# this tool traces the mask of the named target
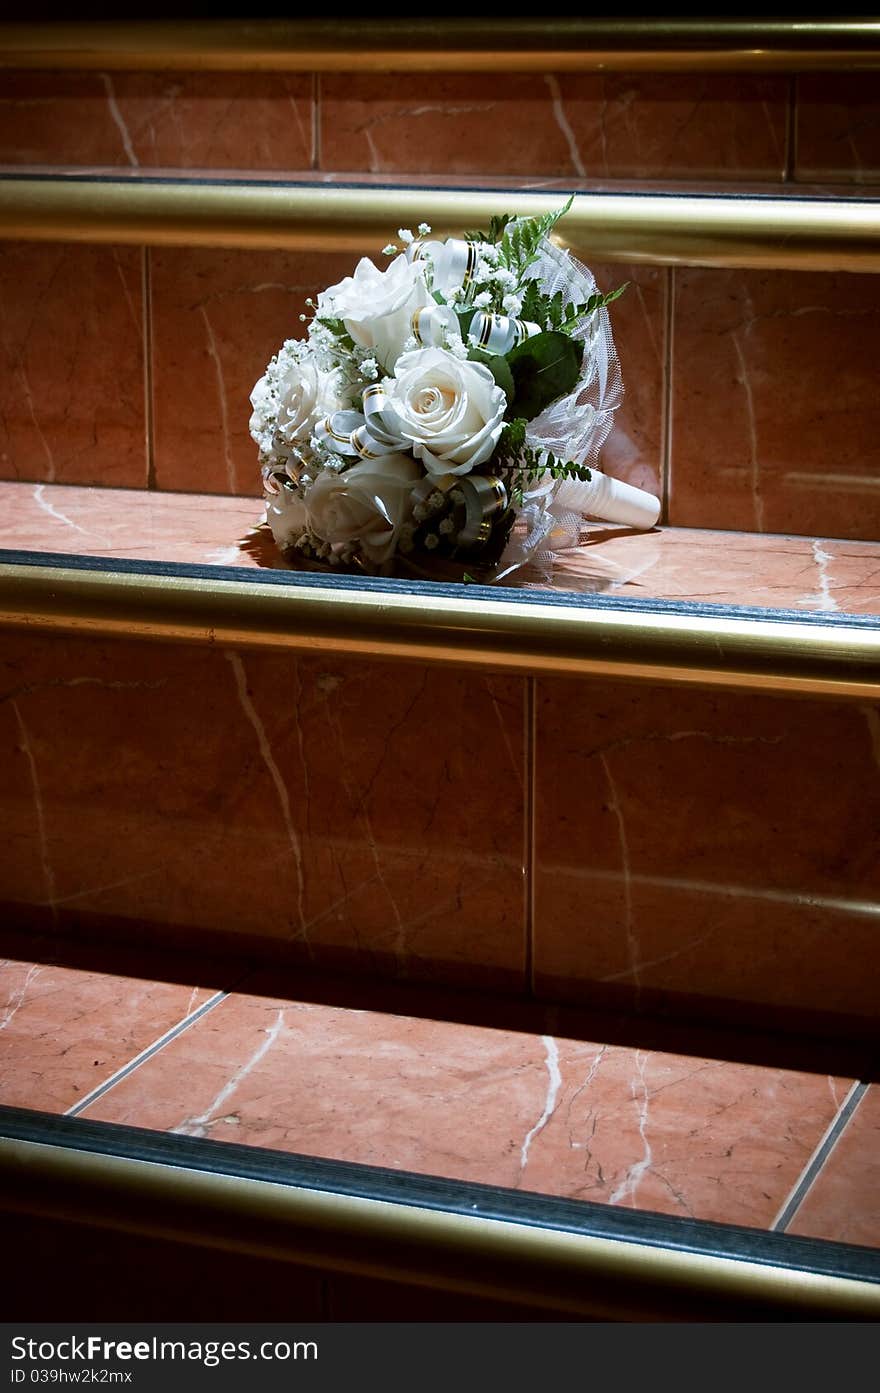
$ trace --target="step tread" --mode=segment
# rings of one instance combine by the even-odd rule
[[[865,1092],[853,1078],[603,1042],[503,1030],[371,1010],[341,1008],[278,994],[277,980],[262,972],[213,996],[195,986],[54,963],[7,960],[0,969],[0,1001],[8,1005],[0,1104],[233,1143],[680,1217],[875,1246],[880,1244],[869,1162],[876,1087]],[[830,1142],[846,1137],[846,1163],[839,1167]]]
[[[589,523],[581,547],[559,559],[551,582],[512,576],[504,584],[530,589],[722,605],[739,605],[817,613],[880,615],[880,542],[660,526],[646,534],[603,523]],[[260,498],[191,494],[0,480],[0,549],[91,556],[104,562],[116,558],[229,567],[286,569],[263,522],[263,506]]]

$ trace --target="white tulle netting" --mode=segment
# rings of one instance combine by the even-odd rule
[[[570,336],[584,345],[581,375],[572,392],[554,402],[528,424],[527,441],[535,449],[549,451],[559,459],[593,467],[613,426],[614,414],[623,397],[623,382],[607,310],[601,307],[578,320]],[[524,495],[522,511],[499,564],[498,579],[530,562],[548,568],[556,551],[578,544],[585,510],[579,504],[584,488],[575,481],[550,481],[539,485]],[[595,278],[585,265],[544,238],[537,258],[525,276],[537,281],[542,292],[550,298],[561,292],[564,306],[585,304],[598,292]]]

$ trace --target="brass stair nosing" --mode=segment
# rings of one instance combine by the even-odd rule
[[[473,587],[463,587],[461,599],[428,582],[415,587],[335,587],[307,577],[295,583],[237,579],[229,574],[205,577],[19,564],[0,565],[0,626],[33,634],[177,642],[270,651],[341,655],[534,675],[586,677],[863,701],[880,698],[880,627],[779,618],[756,611],[753,618],[689,612],[667,607],[589,606],[554,595],[552,603],[510,597],[510,590],[480,596]]]
[[[544,1306],[605,1319],[729,1317],[745,1307],[776,1319],[875,1319],[880,1317],[880,1284],[849,1277],[635,1241],[603,1237],[418,1205],[305,1187],[38,1142],[4,1138],[0,1142],[3,1206],[14,1211],[110,1228],[383,1279]]]
[[[127,21],[0,25],[0,67],[27,69],[178,71],[385,72],[453,71],[474,73],[553,72],[782,72],[871,70],[880,66],[880,23],[873,19],[825,20],[574,19],[416,19],[412,18],[290,21]]]
[[[413,226],[426,219],[439,237],[486,222],[501,206],[509,213],[536,215],[558,210],[567,193],[529,190],[424,188],[397,184],[390,186],[176,179],[25,176],[7,173],[0,177],[0,239],[363,252],[383,246],[400,223]],[[880,199],[577,192],[556,239],[581,257],[634,263],[871,272],[880,270]]]

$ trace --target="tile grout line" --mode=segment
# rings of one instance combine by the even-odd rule
[[[672,411],[673,389],[673,313],[675,289],[675,266],[668,268],[665,283],[666,302],[664,309],[664,325],[665,347],[664,356],[665,378],[663,386],[663,395],[661,433],[661,520],[668,526],[672,487]]]
[[[177,1023],[85,1096],[65,1111],[64,1116],[76,1116],[92,1103],[109,1091],[186,1030],[229,996],[228,991],[218,991],[195,1011]]]
[[[524,880],[524,919],[525,937],[524,970],[527,995],[535,997],[534,965],[535,894],[536,836],[535,792],[536,772],[536,678],[532,675],[526,679],[525,698],[525,752],[526,756],[524,812],[524,849],[525,853]]]
[[[868,1090],[869,1084],[855,1082],[805,1165],[788,1196],[769,1227],[770,1231],[785,1232],[806,1197],[859,1105]]]
[[[147,475],[146,482],[147,491],[154,491],[156,487],[153,406],[153,368],[152,295],[150,257],[150,248],[145,245],[142,249],[143,344],[144,361],[145,437]]]

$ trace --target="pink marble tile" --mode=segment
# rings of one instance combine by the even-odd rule
[[[872,614],[880,613],[880,543],[739,532],[663,527],[642,534],[600,523],[590,523],[581,534],[581,546],[557,557],[552,578],[553,589],[618,594],[626,597],[833,613]]]
[[[631,74],[492,75],[422,74],[329,74],[320,77],[320,166],[327,170],[367,170],[372,172],[608,176],[622,178],[781,178],[784,165],[786,79],[748,76]]]
[[[0,481],[0,548],[173,562],[251,566],[259,565],[269,547],[259,531],[266,512],[261,498],[25,483]]]
[[[146,484],[147,471],[144,404],[142,252],[132,248],[11,242],[3,245],[0,270],[0,477],[71,483],[107,483],[134,487]]]
[[[848,1080],[568,1040],[246,996],[232,996],[87,1109],[86,1117],[180,1133],[672,1214],[760,1226],[769,1225],[836,1110]]]
[[[306,659],[158,645],[7,636],[0,654],[0,698],[13,696],[19,720],[6,723],[6,764],[18,760],[16,780],[0,787],[0,896],[8,911],[83,932],[248,949],[373,972],[519,984],[523,968],[524,764],[524,680],[319,657]]]
[[[542,679],[538,688],[536,769],[535,970],[539,993],[548,996],[785,1027],[810,1025],[870,1031],[876,1019],[876,984],[871,967],[880,884],[880,708],[742,695]]]
[[[880,486],[876,467],[878,411],[873,365],[880,328],[880,278],[871,275],[686,269],[675,271],[671,487],[669,517],[674,524],[876,540],[880,535]]]
[[[802,74],[797,81],[795,178],[802,180],[839,180],[857,183],[872,183],[880,181],[880,91],[876,73]]]
[[[261,491],[256,446],[249,434],[250,392],[284,339],[301,336],[305,327],[299,320],[307,298],[350,273],[358,257],[349,254],[281,253],[168,248],[150,252],[153,317],[153,375],[156,481],[159,488],[249,494]]]
[[[615,415],[615,426],[604,447],[599,464],[604,472],[662,497],[664,409],[664,388],[667,368],[666,309],[668,274],[664,269],[601,263],[590,265],[600,289],[606,293],[628,282],[627,289],[609,309],[615,345],[620,362],[624,386],[623,400]]]
[[[787,1232],[840,1242],[880,1247],[880,1088],[874,1084],[864,1095],[788,1227]]]
[[[213,993],[200,987],[152,981],[72,969],[55,964],[4,959],[0,961],[0,1104],[54,1112],[65,1112],[142,1051],[209,1000]]]
[[[274,73],[174,73],[120,72],[116,73],[6,71],[0,91],[0,164],[39,165],[208,168],[287,169],[310,168],[313,160],[313,80],[310,74]]]

